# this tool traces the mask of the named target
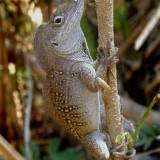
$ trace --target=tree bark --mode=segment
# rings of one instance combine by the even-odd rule
[[[103,98],[105,105],[106,115],[108,127],[108,130],[112,146],[112,149],[116,150],[117,152],[123,152],[124,151],[126,150],[126,145],[124,144],[118,144],[116,141],[116,136],[124,133],[121,115],[120,110],[120,99],[118,94],[117,83],[117,77],[116,64],[111,64],[113,65],[109,66],[103,78],[111,88],[111,92],[108,94],[103,93]],[[113,56],[116,52],[116,49],[114,45],[114,41],[113,22],[113,0],[96,0],[97,12],[98,29],[99,37],[99,50],[100,50],[105,54],[107,54],[103,57]],[[111,160],[123,160],[125,155],[116,157],[118,156],[113,155],[110,159]],[[117,151],[117,148],[117,147],[121,145],[120,150],[118,151]]]
[[[108,115],[107,118],[110,125],[108,126],[109,128],[109,132],[111,136],[111,141],[113,145],[114,148],[115,146],[116,148],[117,144],[115,141],[117,135],[123,133],[123,128],[121,122],[120,105],[118,92],[117,87],[117,81],[116,64],[111,65],[109,68],[106,72],[106,74],[104,78],[105,79],[112,89],[112,91],[110,95],[109,94],[110,98],[106,98],[110,100],[104,103],[108,106],[106,106],[106,114]],[[113,4],[112,0],[96,0],[97,8],[98,27],[99,31],[99,48],[103,49],[103,50],[107,56],[107,57],[113,54],[115,54],[114,40],[113,25]]]

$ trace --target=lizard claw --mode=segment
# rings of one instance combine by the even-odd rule
[[[116,46],[115,49],[114,54],[107,56],[109,55],[105,53],[104,50],[105,49],[100,48],[98,49],[99,53],[96,55],[98,55],[97,59],[99,63],[100,64],[101,64],[107,68],[107,67],[117,63],[119,60],[117,54],[118,49]]]
[[[119,60],[117,54],[118,53],[115,53],[113,54],[108,57],[107,56],[106,62],[108,66],[112,65],[118,62]]]

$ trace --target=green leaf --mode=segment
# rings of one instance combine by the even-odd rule
[[[60,139],[59,138],[55,138],[52,140],[51,141],[49,145],[48,150],[50,153],[54,153],[58,152],[58,151],[60,147]]]
[[[26,69],[27,68],[18,67],[17,69],[17,73],[18,77],[19,77],[23,80],[27,80],[28,78],[28,73]]]
[[[142,128],[141,129],[141,136],[143,134],[147,136],[148,137],[155,137],[156,135],[152,127],[150,127],[145,124],[144,124]]]
[[[155,124],[151,127],[152,126],[146,126],[148,125],[144,124],[141,129],[139,134],[139,138],[136,143],[135,146],[138,147],[143,147],[141,148],[145,151],[148,150],[151,146],[156,140],[156,138],[160,133],[160,124]]]
[[[56,154],[55,153],[55,157],[54,160],[80,160],[80,159],[82,156],[82,152],[76,150],[71,148],[69,148],[65,150]]]
[[[80,160],[83,154],[84,153],[80,150],[79,150],[72,148],[68,148],[62,151],[59,150],[60,146],[60,139],[56,138],[54,139],[53,139],[49,145],[48,150],[48,157],[45,157],[45,160]]]
[[[160,124],[156,123],[157,124],[154,124],[152,128],[153,128],[154,132],[158,135],[160,134]]]
[[[29,146],[30,144],[30,148],[32,159],[33,160],[40,160],[40,153],[38,145],[32,141],[33,142],[30,142]]]

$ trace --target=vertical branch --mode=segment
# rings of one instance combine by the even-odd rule
[[[99,39],[99,47],[107,48],[108,47],[109,49],[108,42],[112,40],[113,40],[114,36],[113,27],[113,4],[112,0],[96,0],[97,12],[98,27],[99,31],[98,29]]]
[[[31,160],[31,156],[30,145],[29,146],[30,142],[30,125],[31,113],[32,103],[33,89],[32,74],[32,70],[31,63],[29,59],[30,58],[26,56],[26,67],[28,75],[28,79],[27,83],[28,89],[27,99],[28,97],[26,104],[24,119],[24,136],[25,152],[27,160]]]
[[[116,64],[112,64],[106,71],[104,77],[103,76],[104,79],[111,88],[111,91],[107,93],[103,93],[103,99],[105,104],[106,118],[108,130],[112,146],[113,152],[114,153],[110,160],[119,160],[130,159],[134,156],[135,152],[135,150],[128,151],[128,147],[126,143],[122,142],[116,142],[116,139],[118,135],[123,135],[124,133],[121,115],[120,108],[120,99],[118,94],[117,81],[117,77]],[[106,56],[104,57],[113,56],[116,54],[117,50],[114,44],[114,40],[113,21],[113,0],[96,0],[97,12],[98,25],[99,33],[99,49],[101,49]],[[104,67],[103,64],[101,64],[101,67]]]
[[[116,160],[123,160],[124,158],[129,159],[133,156],[133,153],[130,153],[131,156],[126,156],[128,151],[127,144],[126,144],[122,142],[116,142],[116,137],[119,135],[123,135],[124,132],[121,118],[120,105],[120,99],[118,94],[117,83],[117,77],[116,64],[112,64],[106,71],[104,76],[104,80],[108,83],[111,88],[111,92],[107,93],[103,93],[103,99],[105,104],[106,118],[108,129],[109,134],[112,146],[112,149],[116,152],[112,152],[115,154],[109,159]],[[99,49],[103,51],[104,54],[106,54],[105,58],[106,57],[115,55],[117,51],[116,47],[114,45],[114,41],[113,20],[113,0],[96,0],[97,11],[97,15],[99,34]]]
[[[112,145],[115,147],[117,146],[117,143],[115,142],[116,136],[123,133],[123,129],[121,120],[120,107],[119,97],[117,87],[117,81],[116,64],[113,64],[106,72],[106,74],[104,78],[110,86],[112,89],[111,93],[109,95],[109,101],[106,102],[105,97],[104,95],[105,106],[106,105],[107,122],[109,125],[108,127]],[[98,25],[99,31],[99,48],[102,48],[106,55],[107,54],[108,54],[106,57],[110,55],[111,55],[115,54],[116,50],[114,45],[114,41],[113,22],[113,1],[111,0],[96,0],[97,10]]]

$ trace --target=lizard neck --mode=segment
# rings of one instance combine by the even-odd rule
[[[54,52],[55,55],[59,57],[66,58],[67,59],[73,56],[82,50],[81,46],[76,44],[73,46],[73,47],[64,51],[58,51]]]
[[[66,60],[78,61],[89,62],[89,63],[93,62],[92,58],[87,54],[80,48],[78,51],[78,49],[74,51],[67,54],[64,53],[66,52],[59,54],[55,54],[56,58]]]
[[[70,60],[77,61],[90,62],[88,63],[93,62],[93,59],[91,58],[89,50],[85,41],[82,41],[80,38],[79,43],[80,44],[75,44],[72,48],[67,51],[68,50],[64,51],[54,52],[54,55],[59,59]],[[85,42],[85,47],[84,45]]]
[[[88,63],[92,65],[93,65],[93,60],[81,49],[82,50],[78,50],[74,52],[68,53],[67,55],[65,54],[58,54],[60,55],[55,54],[53,55],[52,53],[52,61],[49,61],[48,67],[50,71],[51,70],[54,68],[56,70],[70,70],[71,66],[75,64],[80,62],[81,64],[81,62],[84,63]]]

